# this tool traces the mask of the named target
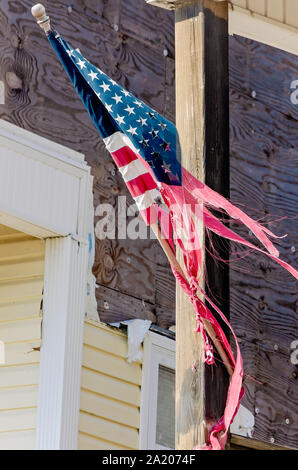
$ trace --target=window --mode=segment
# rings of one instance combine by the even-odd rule
[[[175,340],[150,331],[144,341],[143,372],[142,386],[141,405],[140,440],[140,449],[146,449],[150,450],[161,449],[175,449]]]

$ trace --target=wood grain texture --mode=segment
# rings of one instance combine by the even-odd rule
[[[280,241],[280,257],[297,268],[297,207],[298,159],[297,146],[298,124],[298,108],[291,103],[289,93],[289,83],[298,73],[298,58],[289,54],[241,37],[232,37],[230,41],[230,120],[231,170],[230,175],[231,199],[239,204],[256,219],[262,218],[268,228],[279,235],[288,233],[288,237]],[[287,272],[265,256],[256,254],[240,259],[241,250],[232,244],[232,251],[237,251],[230,266],[230,316],[232,324],[240,341],[244,364],[246,394],[242,403],[254,414],[255,424],[253,438],[262,442],[298,448],[298,424],[296,388],[297,366],[291,363],[291,342],[297,338],[297,283]],[[240,227],[238,232],[254,243],[254,237]],[[230,227],[236,228],[237,224],[233,222]]]
[[[229,109],[228,80],[228,3],[216,3],[212,1],[204,0],[189,2],[176,9],[176,112],[182,163],[193,175],[206,183],[214,189],[228,195],[229,191],[229,138],[228,113]],[[185,295],[177,287],[176,320],[177,327],[176,372],[176,417],[176,446],[181,449],[193,449],[196,440],[200,443],[205,440],[199,427],[200,421],[218,420],[222,416],[227,386],[226,372],[221,370],[220,362],[217,362],[218,367],[212,370],[201,363],[200,352],[202,345],[202,338],[196,334],[196,323],[193,307]],[[218,270],[206,256],[208,282],[212,285],[212,291],[219,297],[222,304],[224,292],[228,300],[228,271]],[[205,245],[204,228],[199,226],[201,245]],[[225,304],[224,311],[229,310]],[[206,246],[210,247],[207,240]]]
[[[174,11],[166,11],[148,6],[145,1],[126,0],[125,2],[121,2],[121,11],[120,22],[123,33],[141,42],[146,46],[148,45],[159,53],[164,54],[165,49],[167,52],[167,56],[174,58]]]
[[[279,113],[282,113],[289,117],[298,119],[298,106],[291,102],[291,82],[298,79],[297,68],[297,56],[249,39],[235,35],[230,37],[230,57],[229,61],[230,67],[230,87],[234,90],[249,96],[254,96],[256,101],[261,102]]]
[[[117,208],[117,197],[123,195],[128,196],[127,205],[133,202],[123,182],[81,103],[43,33],[33,20],[30,10],[33,3],[28,0],[13,1],[5,0],[1,3],[0,20],[0,79],[5,83],[5,104],[0,105],[0,117],[37,134],[83,153],[91,166],[94,177],[94,208],[105,202]],[[83,54],[110,76],[158,111],[173,119],[174,111],[174,82],[173,75],[174,28],[173,15],[165,10],[156,12],[141,0],[117,0],[110,2],[103,0],[77,0],[71,4],[72,10],[68,10],[69,2],[59,0],[55,3],[48,1],[43,2],[53,25],[74,47],[79,47]],[[156,295],[159,267],[168,266],[156,240],[116,240],[109,241],[96,240],[96,256],[94,270],[97,282],[101,286],[97,290],[99,313],[105,322],[136,317],[147,318],[147,312],[158,310],[158,315],[148,313],[149,317],[165,327],[175,324],[174,311],[175,293],[166,292],[164,296]],[[101,308],[102,290],[108,287],[114,309],[109,311]],[[120,304],[122,293],[124,298],[131,297],[133,305],[148,302],[149,308],[130,308],[129,303]],[[175,284],[169,267],[164,269],[163,279],[168,278],[169,290]],[[172,309],[168,304],[172,297]],[[118,304],[116,297],[119,292]]]
[[[214,190],[228,198],[230,194],[229,181],[229,64],[228,9],[226,2],[217,4],[213,1],[205,3],[208,8],[206,13],[205,42],[205,85],[206,89],[205,104],[206,133],[205,138],[205,183]],[[226,264],[217,262],[210,254],[215,246],[219,258],[226,259],[230,244],[213,234],[205,233],[206,259],[206,279],[205,284],[208,295],[215,300],[216,304],[229,319],[229,270]],[[220,357],[215,352],[216,366],[205,367],[205,395],[206,419],[211,421],[218,421],[224,413],[227,391],[228,391],[229,377]],[[226,327],[222,324],[224,331],[229,334]]]
[[[204,180],[205,124],[205,109],[204,105],[205,93],[204,81],[205,77],[204,58],[205,46],[204,35],[205,19],[204,2],[194,1],[177,8],[175,12],[176,79],[176,123],[179,137],[178,150],[181,154],[181,164],[195,176]],[[175,448],[188,450],[205,443],[205,419],[204,366],[202,359],[203,344],[201,336],[196,333],[196,320],[192,302],[177,283],[176,296],[176,363],[175,386],[175,409],[176,415]],[[178,261],[183,267],[183,256],[182,251],[178,249],[177,254]],[[203,227],[199,226],[200,242],[203,246]]]
[[[227,450],[251,450],[292,450],[289,448],[281,446],[277,446],[273,444],[270,444],[250,438],[244,437],[238,435],[232,434],[229,441],[226,446]]]

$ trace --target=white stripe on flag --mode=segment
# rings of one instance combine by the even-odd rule
[[[128,182],[144,174],[148,173],[148,171],[140,160],[135,160],[124,166],[118,168],[122,175],[125,182]]]
[[[130,141],[129,137],[124,134],[123,133],[118,131],[110,136],[103,139],[104,142],[108,151],[110,152],[114,152],[120,149],[125,146],[128,146],[131,150],[137,154],[138,152],[131,141]]]

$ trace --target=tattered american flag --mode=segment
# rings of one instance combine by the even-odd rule
[[[211,365],[214,361],[212,349],[202,323],[202,318],[209,321],[212,325],[225,350],[234,371],[231,378],[224,416],[211,430],[205,449],[222,449],[225,445],[228,429],[238,409],[243,392],[242,381],[243,372],[241,355],[236,336],[222,313],[201,288],[199,282],[202,271],[202,248],[196,228],[196,221],[203,223],[206,228],[221,236],[266,254],[277,262],[298,279],[297,270],[278,258],[279,254],[269,237],[278,238],[261,224],[253,220],[223,197],[195,178],[181,166],[177,131],[174,125],[143,102],[135,97],[83,57],[79,49],[73,49],[56,31],[51,31],[47,36],[74,86],[121,174],[147,225],[160,224],[161,232],[165,234],[174,253],[173,241],[184,252],[184,277],[172,266],[176,278],[193,303],[199,329],[205,340],[205,361]],[[213,215],[209,208],[218,209],[225,212],[231,219],[242,221],[263,245],[263,249],[247,241],[235,233],[218,218]],[[197,295],[198,291],[203,294],[208,304],[229,326],[235,339],[237,354],[236,359],[225,335],[218,322],[205,303]],[[160,215],[166,209],[169,216],[169,229]],[[189,246],[185,244],[185,240],[194,242]],[[177,226],[177,220],[184,223]],[[172,232],[176,237],[169,237]],[[190,208],[185,212],[185,206]]]

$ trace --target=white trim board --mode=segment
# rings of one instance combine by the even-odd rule
[[[45,271],[45,282],[43,304],[42,342],[40,361],[40,379],[38,396],[36,448],[40,450],[77,450],[79,417],[83,335],[86,294],[87,276],[88,246],[79,243],[69,236],[51,239],[47,239],[46,246]]]
[[[0,211],[0,224],[8,226],[14,229],[32,236],[38,238],[44,239],[48,237],[53,237],[57,236],[57,233],[51,231],[41,226],[38,226],[21,218],[19,218],[15,215],[10,214],[2,211]]]
[[[236,6],[233,7],[229,6],[229,34],[232,35],[234,34],[254,40],[293,54],[298,55],[298,30],[279,22],[257,14]]]
[[[86,190],[86,179],[90,178],[90,169],[84,161],[84,156],[72,150],[38,136],[5,121],[0,119],[0,218],[2,223],[10,225],[17,229],[41,238],[53,236],[66,236],[71,233],[76,234],[84,212],[80,210],[81,201],[86,199],[83,195]]]

